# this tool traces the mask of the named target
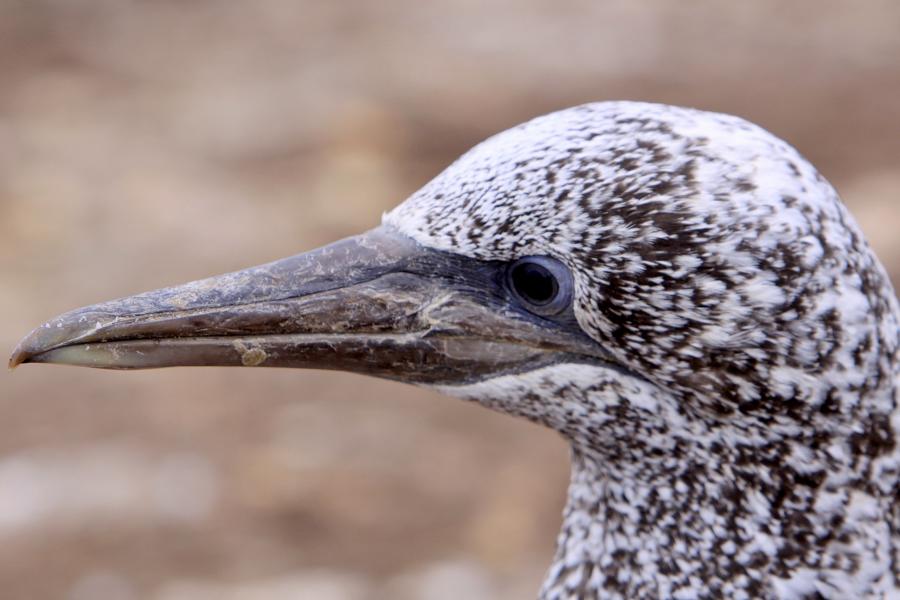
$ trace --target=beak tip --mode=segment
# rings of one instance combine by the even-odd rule
[[[8,366],[9,370],[14,370],[18,366],[28,361],[31,356],[31,353],[25,350],[20,342],[14,350],[8,362]]]
[[[13,370],[20,365],[25,363],[32,362],[35,357],[39,355],[50,347],[41,333],[42,328],[38,328],[27,335],[16,345],[8,361],[8,366],[9,370]]]

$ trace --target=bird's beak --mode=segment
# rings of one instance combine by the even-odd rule
[[[12,353],[10,368],[23,363],[55,363],[115,369],[133,369],[196,365],[290,367],[344,370],[419,383],[459,383],[558,359],[561,354],[594,354],[596,347],[587,337],[542,322],[511,307],[500,282],[501,266],[427,248],[393,230],[382,227],[310,252],[250,269],[82,308],[59,316],[30,333]]]

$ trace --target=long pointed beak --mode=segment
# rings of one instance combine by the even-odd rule
[[[590,339],[561,326],[552,327],[512,308],[498,280],[501,266],[429,249],[390,229],[381,227],[308,253],[237,272],[82,308],[62,315],[37,328],[22,340],[9,361],[10,368],[23,363],[55,363],[113,369],[135,369],[174,366],[271,366],[344,370],[419,383],[446,383],[476,380],[490,373],[518,370],[535,363],[551,362],[563,354],[596,355],[597,347]]]

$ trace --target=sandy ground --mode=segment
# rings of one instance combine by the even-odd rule
[[[252,3],[92,0],[6,0],[0,4],[0,347],[9,350],[30,328],[70,308],[275,259],[366,229],[460,153],[487,135],[546,111],[592,100],[627,98],[683,104],[743,115],[794,143],[836,185],[895,279],[900,282],[900,6],[895,0],[723,3],[617,2],[303,2],[260,0]],[[329,600],[530,598],[552,552],[567,476],[566,445],[548,431],[410,387],[332,373],[239,369],[177,369],[154,372],[115,373],[56,367],[26,367],[0,376],[0,595],[3,599],[154,600],[315,598]]]

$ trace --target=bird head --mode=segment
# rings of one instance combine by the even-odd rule
[[[491,396],[490,406],[546,423],[572,436],[571,419],[559,418],[560,407],[524,380],[559,389],[577,373],[583,388],[606,389],[613,402],[663,397],[669,410],[695,419],[807,419],[823,411],[848,412],[863,389],[884,387],[891,374],[883,346],[897,346],[897,322],[888,323],[894,301],[885,276],[829,184],[789,145],[739,118],[662,105],[614,102],[586,105],[546,115],[499,134],[473,148],[392,212],[373,230],[314,251],[242,271],[79,309],[49,321],[22,340],[9,363],[38,362],[125,369],[188,365],[265,366],[340,369],[432,386],[464,396]],[[585,406],[563,410],[581,415]]]

